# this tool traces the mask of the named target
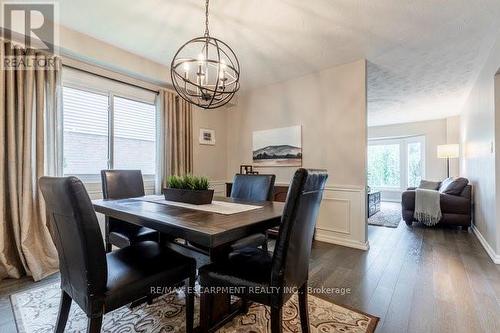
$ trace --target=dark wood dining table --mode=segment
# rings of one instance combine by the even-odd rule
[[[231,243],[249,235],[262,232],[279,225],[285,203],[279,202],[248,202],[222,197],[215,197],[213,200],[261,206],[260,208],[228,215],[176,206],[158,202],[146,201],[142,198],[135,198],[115,200],[93,200],[94,209],[99,213],[131,223],[156,230],[172,239],[180,238],[207,248],[210,261],[213,262],[227,258]],[[229,295],[218,294],[216,304],[210,314],[210,326],[215,329],[227,321],[239,310],[231,304]],[[201,313],[199,317],[203,318],[205,314]]]

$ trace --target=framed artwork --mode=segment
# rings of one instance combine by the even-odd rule
[[[200,130],[199,137],[199,143],[205,145],[215,145],[215,130],[209,129],[205,129],[201,128]]]
[[[253,131],[253,164],[257,167],[263,167],[267,166],[272,167],[291,167],[302,166],[302,141],[301,126],[295,126],[291,127],[279,128],[274,129],[257,131]]]

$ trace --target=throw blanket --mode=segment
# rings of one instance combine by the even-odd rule
[[[436,225],[442,217],[440,206],[440,193],[437,191],[417,188],[416,190],[414,218],[418,221],[424,223],[425,225],[432,226]]]

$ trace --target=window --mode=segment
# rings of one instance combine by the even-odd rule
[[[400,144],[391,144],[387,145],[370,145],[368,148],[368,182],[370,186],[377,187],[400,187],[401,180],[400,173]]]
[[[418,186],[424,175],[424,144],[425,140],[424,136],[406,138],[370,140],[368,148],[368,185],[375,188],[400,190],[412,186]]]
[[[408,150],[408,187],[418,187],[422,178],[422,157],[421,142],[412,142],[407,144]]]
[[[84,180],[99,180],[100,169],[140,169],[146,179],[153,179],[156,171],[156,108],[154,104],[154,95],[141,99],[140,90],[137,99],[129,92],[133,87],[129,87],[127,97],[120,95],[120,89],[102,89],[102,84],[93,86],[91,81],[83,87],[83,83],[75,85],[63,83],[63,144],[62,171],[64,175],[75,175]]]
[[[155,163],[156,147],[155,143],[156,137],[156,120],[155,107],[156,106],[119,97],[114,97],[113,103],[114,107],[114,169],[140,169],[144,175],[155,175]]]
[[[87,177],[93,174],[99,174],[100,170],[108,168],[108,96],[67,87],[63,87],[63,91],[63,143],[63,171],[64,175],[77,175],[83,177]]]

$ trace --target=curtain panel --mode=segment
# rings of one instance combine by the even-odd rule
[[[157,182],[157,193],[162,188],[166,186],[166,180],[169,175],[183,175],[192,173],[193,169],[193,148],[192,105],[185,101],[176,94],[166,90],[162,90],[158,96],[160,113],[159,146],[160,151],[158,151],[159,160],[158,167],[160,177]]]
[[[38,178],[45,175],[49,164],[46,157],[54,147],[46,145],[52,134],[46,131],[47,125],[56,114],[58,93],[60,85],[61,62],[59,58],[42,54],[30,49],[23,49],[8,42],[0,41],[0,59],[2,66],[0,70],[0,206],[0,278],[18,278],[25,274],[32,276],[35,281],[42,279],[58,270],[58,258],[56,249],[50,236],[43,199],[38,187]],[[16,66],[5,66],[15,61]]]

